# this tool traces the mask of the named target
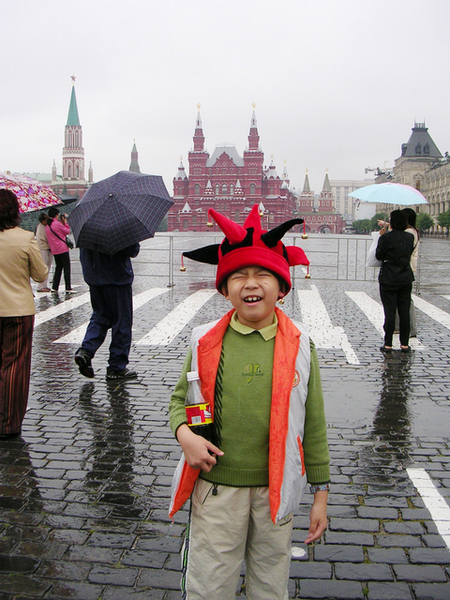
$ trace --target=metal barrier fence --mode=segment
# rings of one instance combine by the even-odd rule
[[[308,239],[304,239],[298,234],[286,234],[283,239],[285,245],[296,245],[303,248],[311,263],[310,270],[312,280],[376,281],[379,269],[366,266],[367,254],[372,241],[371,236],[320,234],[310,234]],[[166,285],[172,287],[181,279],[184,283],[193,279],[197,282],[204,279],[206,286],[215,278],[215,266],[198,263],[185,258],[186,272],[180,272],[181,252],[204,246],[221,243],[224,235],[215,233],[175,232],[173,233],[157,233],[155,237],[142,243],[140,255],[133,261],[135,274],[150,275],[161,280]],[[293,280],[305,277],[306,267],[297,266],[293,268],[292,276]]]

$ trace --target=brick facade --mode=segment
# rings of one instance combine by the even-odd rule
[[[264,154],[261,150],[255,112],[253,111],[248,138],[248,146],[241,157],[234,145],[218,145],[211,156],[205,149],[205,140],[200,113],[198,112],[193,140],[193,150],[188,154],[189,174],[185,171],[182,160],[173,181],[173,203],[168,216],[168,231],[209,231],[207,214],[208,208],[214,208],[236,222],[243,224],[253,205],[259,203],[264,214],[263,221],[267,228],[271,228],[293,217],[296,209],[296,198],[289,188],[289,181],[286,168],[280,178],[272,159],[269,168],[264,167]]]

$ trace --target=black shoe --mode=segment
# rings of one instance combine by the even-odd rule
[[[109,367],[108,366],[106,374],[106,380],[117,380],[130,379],[137,378],[138,375],[136,371],[127,369],[118,370],[114,370]]]
[[[409,346],[405,347],[401,347],[401,352],[406,353],[412,352],[411,351],[411,347]]]
[[[381,352],[387,353],[391,353],[392,351],[392,347],[381,346],[380,349]]]
[[[80,373],[84,376],[88,378],[94,378],[94,373],[93,369],[91,365],[91,357],[84,348],[80,348],[76,351],[74,359],[79,368]]]

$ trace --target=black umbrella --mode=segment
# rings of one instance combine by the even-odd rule
[[[173,203],[161,177],[126,171],[122,171],[93,185],[76,205],[68,218],[77,246],[96,250],[111,255],[131,245],[153,236],[162,219]]]

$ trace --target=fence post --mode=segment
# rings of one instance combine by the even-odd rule
[[[168,287],[173,287],[174,285],[173,270],[173,236],[169,234],[169,282]]]

